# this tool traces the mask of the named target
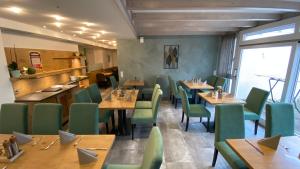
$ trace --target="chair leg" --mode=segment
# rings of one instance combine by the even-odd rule
[[[174,104],[174,96],[172,96],[172,104]]]
[[[106,126],[106,133],[109,134],[109,129],[107,121],[105,124]]]
[[[211,131],[210,130],[210,118],[208,116],[207,123],[207,132]]]
[[[184,120],[184,111],[182,111],[182,115],[181,124]]]
[[[189,117],[187,116],[186,126],[185,131],[188,131],[189,121]]]
[[[132,131],[132,140],[134,140],[134,131],[135,125],[133,124],[131,125]]]
[[[218,154],[218,151],[215,147],[213,158],[212,167],[215,167],[216,162]]]
[[[156,126],[156,123],[153,123],[153,126]]]
[[[177,109],[178,100],[179,99],[175,98],[175,109]]]
[[[254,131],[255,129],[254,133],[256,136],[258,128],[259,120],[255,120],[255,127]]]
[[[202,117],[200,117],[200,124],[202,121]]]
[[[113,112],[111,117],[112,123],[113,132],[117,131],[115,129],[115,123],[114,112]]]
[[[142,94],[142,100],[145,100],[145,97],[143,93]]]

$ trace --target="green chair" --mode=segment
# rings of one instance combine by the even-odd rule
[[[293,136],[294,134],[294,109],[292,105],[293,104],[282,103],[278,103],[276,104],[267,104],[266,107],[266,120],[265,133],[265,137],[270,137],[278,135],[285,136]]]
[[[109,78],[110,80],[112,89],[117,89],[118,87],[118,86],[115,76],[110,76]]]
[[[99,119],[99,113],[98,104],[92,103],[73,103],[70,108],[69,121],[69,130],[71,133],[78,134],[83,134],[88,135],[99,134],[99,125],[98,127]]]
[[[28,106],[27,104],[19,103],[6,103],[8,104],[3,104],[1,105],[0,116],[0,133],[3,134],[10,134],[14,131],[22,133],[27,133],[28,125]]]
[[[137,109],[151,109],[152,107],[152,103],[153,105],[155,95],[158,89],[160,89],[160,85],[158,84],[156,84],[153,90],[151,101],[137,101],[135,107]]]
[[[186,122],[186,126],[185,131],[188,131],[189,122],[189,118],[192,117],[198,117],[202,118],[203,117],[207,117],[208,124],[207,131],[209,131],[210,116],[211,116],[210,112],[203,106],[199,104],[189,104],[188,98],[185,90],[180,86],[179,87],[179,92],[181,97],[182,103],[182,107],[183,109],[182,114],[182,118],[181,122],[183,122],[184,118],[184,114],[186,114],[187,118]]]
[[[218,77],[216,76],[209,76],[207,79],[207,84],[214,87],[216,86],[216,84]]]
[[[222,86],[220,87],[224,90],[227,80],[226,78],[221,77],[217,77],[217,80],[214,87],[217,88],[218,86]]]
[[[243,111],[243,107],[242,105],[234,104],[231,104],[227,105],[217,105],[215,108],[215,148],[212,165],[214,167],[216,163],[216,162],[219,151],[233,169],[240,169],[247,168],[245,164],[238,156],[229,146],[225,141],[227,139],[243,139],[245,136],[245,125]]]
[[[169,75],[168,77],[169,87],[169,94],[170,98],[168,99],[172,100],[173,98],[173,96],[171,84],[172,82],[171,83],[172,79]]]
[[[153,94],[155,86],[157,83],[156,84],[157,78],[154,82],[153,84],[152,82],[150,87],[143,87],[141,91],[142,96],[142,100],[146,99],[145,98],[145,95],[150,96],[150,95],[153,96]]]
[[[161,99],[163,93],[161,89],[158,89],[154,98],[154,101],[152,105],[152,109],[135,109],[133,113],[133,115],[131,119],[132,129],[132,141],[134,138],[134,128],[136,124],[153,124],[153,126],[156,126],[156,124],[158,112],[159,107]]]
[[[144,155],[143,159],[142,164],[138,165],[127,165],[121,164],[123,165],[110,164],[106,165],[105,169],[159,169],[161,166],[163,159],[163,141],[161,133],[158,127],[153,127],[152,129],[148,140],[144,151]]]
[[[102,112],[100,112],[99,117],[99,122],[101,123],[105,123],[106,127],[106,131],[108,135],[109,132],[108,124],[111,117],[112,119],[113,130],[115,127],[114,116],[114,112],[110,110],[105,110]],[[90,96],[93,103],[95,103],[99,104],[102,100],[101,94],[100,93],[100,89],[99,89],[97,84],[93,83],[95,84],[91,84],[88,88],[87,86],[87,90]]]
[[[174,103],[175,101],[175,110],[177,107],[178,102],[181,98],[181,97],[178,91],[178,87],[175,81],[171,79],[171,87],[173,95],[173,97],[172,102]],[[188,94],[188,97],[189,99],[193,97],[192,96],[191,94]]]
[[[74,99],[75,103],[92,103],[92,100],[89,94],[88,90],[84,89],[80,89],[82,90],[77,91],[74,96],[75,100]]]
[[[39,103],[34,105],[32,116],[32,134],[47,135],[57,135],[58,131],[62,129],[62,111],[63,107],[61,104],[51,103]]]
[[[262,112],[265,104],[269,95],[269,92],[258,88],[253,87],[250,92],[246,99],[246,102],[244,106],[244,110],[245,120],[251,120],[255,121],[255,125],[254,132],[256,136],[257,132],[257,131],[260,118]]]

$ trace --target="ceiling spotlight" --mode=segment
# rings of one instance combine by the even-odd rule
[[[47,28],[44,24],[43,27],[45,30]]]
[[[59,15],[51,15],[51,17],[53,17],[56,21],[60,21],[64,19],[65,18]]]
[[[62,24],[61,22],[54,22],[56,23],[52,23],[57,27],[59,28],[63,25]]]
[[[98,34],[95,34],[97,38],[101,36],[101,35],[97,33]]]
[[[140,37],[140,42],[141,44],[144,43],[144,37]]]
[[[73,34],[74,37],[76,37],[76,34]]]
[[[59,31],[62,33],[63,33],[63,30]]]
[[[83,22],[83,24],[89,27],[90,26],[94,26],[96,24],[89,22]]]
[[[23,9],[20,8],[15,6],[11,6],[13,7],[8,7],[7,10],[16,14],[19,14],[23,12]]]
[[[96,36],[92,36],[92,39],[96,39],[97,37]]]
[[[82,31],[86,31],[88,29],[85,27],[81,27],[80,28]]]
[[[83,32],[82,31],[78,31],[79,34],[83,34]]]
[[[100,31],[101,34],[106,34],[108,32],[104,31]]]

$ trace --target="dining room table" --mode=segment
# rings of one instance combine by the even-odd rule
[[[212,92],[204,92],[202,93],[198,93],[198,96],[205,101],[204,105],[206,105],[206,103],[210,103],[208,104],[215,106],[221,104],[245,104],[245,101],[240,99],[235,98],[232,94],[226,92],[222,92],[222,96],[220,97],[219,97]],[[210,123],[210,127],[209,128],[210,132],[214,132],[215,130],[215,121],[211,121]],[[202,122],[205,127],[208,128],[208,123],[206,122]]]
[[[197,103],[198,98],[197,97],[196,93],[197,93],[201,90],[213,90],[214,88],[214,87],[206,83],[202,82],[197,82],[184,80],[180,82],[188,89],[192,91],[192,92],[194,103]]]
[[[115,132],[119,135],[129,135],[129,132],[128,127],[126,121],[127,120],[126,115],[126,110],[134,110],[135,108],[136,103],[139,91],[135,89],[131,90],[127,90],[115,89],[99,104],[99,109],[106,110],[117,110],[118,112],[118,127],[116,131],[113,132]]]
[[[135,79],[131,80],[126,80],[123,85],[125,88],[132,88],[136,89],[140,87],[144,87],[145,85],[145,84],[144,80],[140,80]]]
[[[32,140],[25,144],[18,146],[24,153],[19,156],[15,161],[9,162],[0,162],[0,169],[36,169],[40,168],[47,169],[97,169],[102,168],[115,140],[115,135],[77,135],[75,139],[71,142],[67,144],[61,144],[60,140],[58,135],[32,135]],[[86,149],[92,151],[97,154],[97,160],[88,164],[80,164],[77,152],[77,148],[81,148]],[[3,143],[4,140],[8,140],[13,134],[0,134],[0,143]],[[50,147],[46,149],[47,145]]]
[[[259,139],[227,139],[226,142],[232,149],[244,162],[249,168],[258,169],[300,169],[300,136],[289,136],[287,137],[281,137],[278,146],[276,150],[270,148],[264,145],[258,143]]]

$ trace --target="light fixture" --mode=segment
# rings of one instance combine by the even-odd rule
[[[63,30],[59,31],[62,33],[63,33]]]
[[[85,31],[89,28],[84,27],[80,27],[80,29],[83,31]]]
[[[98,32],[97,34],[95,34],[97,38],[101,36]]]
[[[13,7],[8,7],[7,10],[16,14],[21,14],[23,11],[23,9],[15,6],[11,6]]]
[[[83,24],[89,27],[90,26],[94,26],[96,24],[89,22],[83,22]]]
[[[144,37],[140,37],[140,42],[141,44],[144,43]]]
[[[57,27],[60,28],[62,25],[62,23],[60,22],[56,22],[52,23]]]
[[[100,31],[101,34],[106,34],[107,32],[103,30],[104,31]]]
[[[56,20],[56,21],[60,21],[64,19],[65,19],[65,18],[59,15],[52,15],[50,16]]]
[[[96,39],[97,37],[96,36],[92,36],[92,39]]]
[[[44,24],[43,27],[45,30],[47,28]]]
[[[82,31],[78,31],[78,32],[80,35],[84,33]]]
[[[74,37],[76,37],[76,34],[73,34]]]

